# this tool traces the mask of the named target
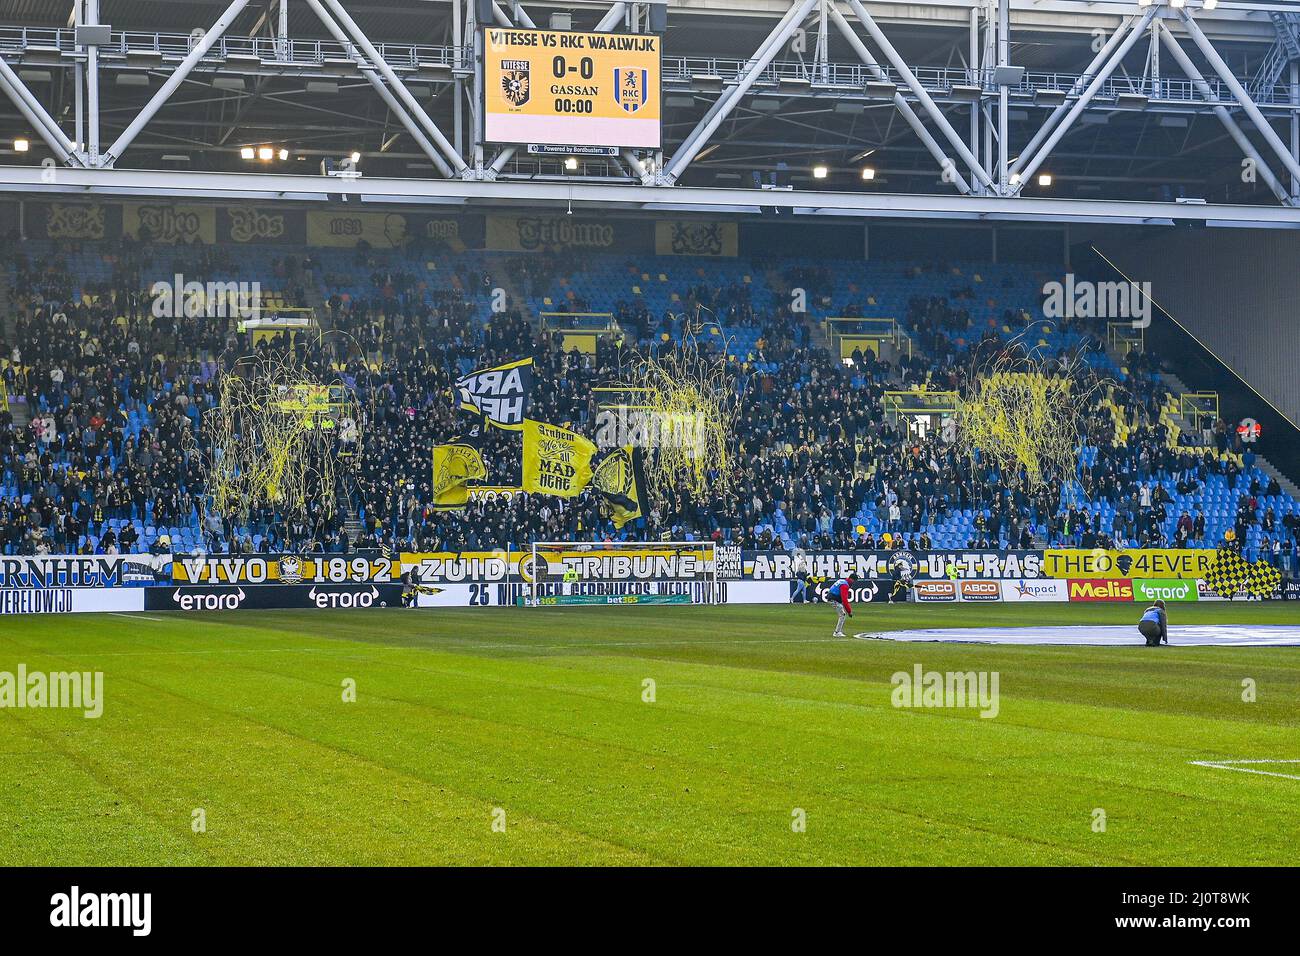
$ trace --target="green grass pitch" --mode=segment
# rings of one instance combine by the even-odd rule
[[[588,608],[13,617],[0,622],[0,671],[102,670],[106,710],[99,720],[69,710],[0,710],[0,864],[744,864],[1207,865],[1296,863],[1300,780],[1204,768],[1193,759],[1300,759],[1300,648],[991,647],[829,639],[834,614],[826,607]],[[862,606],[851,623],[857,630],[935,626],[1136,623],[1133,605]],[[895,709],[889,678],[919,663],[927,670],[1000,672],[1000,712],[994,720],[960,709]],[[1295,623],[1300,606],[1281,603],[1175,606],[1171,638],[1181,623]],[[1255,703],[1242,701],[1246,677],[1258,687]],[[355,681],[356,702],[342,700],[347,680]]]

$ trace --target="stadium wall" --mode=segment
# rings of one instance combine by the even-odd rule
[[[1293,423],[1300,422],[1300,377],[1295,370],[1300,351],[1300,324],[1295,318],[1296,303],[1300,301],[1300,234],[1276,230],[1159,230],[1126,232],[1097,241],[1097,248],[1133,281],[1150,281],[1152,298],[1166,312]]]
[[[879,221],[796,223],[785,217],[755,220],[685,214],[671,218],[632,213],[620,216],[553,215],[537,209],[499,210],[481,215],[370,206],[364,209],[342,206],[304,207],[258,203],[0,200],[0,232],[40,240],[111,240],[148,234],[155,243],[258,245],[321,248],[355,248],[362,240],[377,249],[437,247],[517,253],[568,250],[705,257],[788,257],[792,248],[803,258],[1023,262],[1028,263],[1063,262],[1068,232],[1061,226]]]

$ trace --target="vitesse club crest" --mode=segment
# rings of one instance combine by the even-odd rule
[[[631,68],[614,68],[615,85],[614,95],[616,101],[627,113],[636,113],[647,101],[648,70]]]
[[[530,83],[529,62],[525,60],[502,60],[502,66],[503,74],[501,79],[503,94],[508,102],[515,108],[520,108],[528,102],[530,95]]]
[[[283,556],[279,562],[279,579],[281,583],[290,584],[299,584],[303,579],[303,569],[301,559],[296,556]]]

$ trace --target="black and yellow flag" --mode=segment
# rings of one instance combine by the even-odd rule
[[[1229,598],[1243,591],[1259,598],[1266,598],[1274,595],[1281,583],[1281,572],[1263,560],[1250,564],[1230,548],[1220,548],[1216,553],[1216,561],[1206,570],[1204,579],[1207,585],[1222,597]]]
[[[592,474],[590,463],[597,449],[594,443],[569,429],[527,419],[523,427],[523,451],[522,490],[529,492],[571,497],[580,493],[591,480]]]
[[[642,456],[640,449],[628,445],[613,450],[602,459],[592,473],[592,486],[600,495],[603,503],[616,528],[621,529],[626,523],[643,515],[646,501]]]
[[[457,379],[456,385],[462,409],[483,414],[486,422],[502,429],[519,430],[527,417],[533,384],[533,361],[532,357],[525,359],[473,372]]]
[[[472,480],[482,480],[486,478],[486,467],[474,438],[456,438],[445,444],[433,446],[433,481],[434,509],[439,510],[455,510],[465,507],[468,501],[467,483]]]

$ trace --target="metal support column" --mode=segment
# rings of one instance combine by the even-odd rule
[[[981,60],[981,70],[986,77],[991,77],[996,48],[996,19],[993,15],[993,0],[984,0],[983,15],[983,50]],[[981,109],[983,128],[983,139],[981,157],[981,167],[987,171],[993,169],[993,134],[994,130],[992,104],[990,98],[981,98]]]
[[[1006,84],[998,84],[998,139],[997,192],[1001,195],[1007,194],[1009,177],[1009,91]],[[1009,66],[1010,49],[1009,0],[999,0],[998,15],[998,67]]]
[[[1161,47],[1158,30],[1154,25],[1150,29],[1150,50],[1149,69],[1151,84],[1152,96],[1158,98],[1162,96],[1160,52]]]
[[[86,104],[87,138],[84,146],[90,166],[99,165],[100,141],[99,75],[98,46],[93,44],[86,47],[87,60],[86,65]],[[99,25],[99,0],[85,0],[85,23],[89,26]]]
[[[453,141],[457,152],[463,155],[465,147],[463,117],[463,101],[464,89],[460,68],[463,58],[462,11],[465,0],[451,0],[452,14],[451,39],[453,48]]]
[[[819,0],[818,9],[818,32],[815,50],[814,63],[819,81],[824,83],[829,82],[829,67],[827,17],[827,9],[831,0]]]
[[[467,44],[471,52],[473,71],[472,95],[470,99],[471,126],[470,131],[470,160],[472,167],[469,174],[476,178],[483,178],[485,120],[484,113],[485,105],[483,100],[484,70],[483,61],[484,25],[479,22],[477,4],[472,0],[467,5]]]
[[[80,45],[75,45],[74,49],[79,58],[74,65],[74,141],[78,150],[84,149],[85,137],[85,121],[84,86],[85,68],[80,58],[85,52],[84,47]],[[84,0],[74,0],[72,15],[72,25],[74,29],[82,23],[83,17],[83,6]]]
[[[1291,104],[1300,106],[1300,62],[1293,61],[1290,65],[1289,76],[1289,89]],[[1291,149],[1293,157],[1300,161],[1300,111],[1293,110],[1290,117],[1290,131]],[[1293,175],[1291,183],[1293,199],[1300,202],[1300,178]]]
[[[969,12],[968,81],[972,87],[981,89],[981,95],[970,104],[970,149],[977,159],[980,147],[980,110],[983,97],[984,77],[980,65],[979,28],[979,6],[972,5]],[[970,166],[972,180],[979,181],[976,167]]]

